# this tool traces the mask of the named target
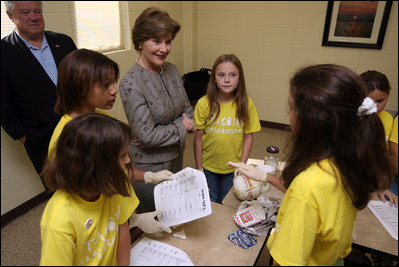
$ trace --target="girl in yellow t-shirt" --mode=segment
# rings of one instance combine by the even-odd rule
[[[110,116],[111,115],[101,110],[110,110],[114,105],[118,91],[116,85],[119,75],[119,68],[116,62],[101,53],[85,49],[78,49],[67,55],[61,62],[58,71],[57,100],[55,108],[55,112],[62,116],[53,133],[50,142],[48,150],[48,159],[51,160],[56,156],[55,149],[59,137],[64,127],[68,122],[82,114],[91,113],[101,113]],[[133,169],[134,173],[133,177],[137,180],[155,184],[165,180],[171,180],[171,171],[163,170],[155,173],[142,171],[143,170]]]
[[[289,114],[292,133],[292,143],[286,167],[281,174],[287,190],[277,216],[276,224],[268,239],[267,246],[275,262],[280,265],[302,266],[307,265],[343,265],[343,258],[350,254],[351,248],[353,227],[357,212],[366,206],[371,193],[381,188],[387,188],[392,181],[393,170],[388,160],[387,148],[384,138],[384,130],[377,115],[377,107],[374,101],[368,97],[365,87],[358,74],[345,67],[331,64],[324,64],[306,67],[296,72],[290,82],[289,103]],[[267,181],[269,175],[254,167],[238,163],[230,163],[238,167],[240,172],[256,180]]]
[[[251,151],[253,140],[253,132],[261,131],[260,124],[256,109],[252,99],[247,96],[243,69],[240,61],[234,54],[226,54],[217,58],[213,66],[211,76],[208,85],[206,95],[199,99],[195,108],[194,117],[197,128],[194,139],[194,154],[197,169],[203,169],[208,184],[211,201],[222,203],[223,199],[233,185],[234,168],[227,165],[227,161],[237,161],[246,162]]]
[[[139,202],[131,186],[128,178],[132,173],[131,159],[127,151],[132,138],[129,126],[111,117],[102,114],[88,113],[71,120],[64,128],[56,145],[56,157],[45,165],[44,174],[46,185],[55,192],[47,204],[41,219],[41,234],[42,244],[40,265],[128,265],[130,261],[130,236],[128,219],[137,207]]]
[[[82,115],[90,113],[102,114],[111,117],[108,113],[99,109],[108,110],[113,107],[118,91],[116,85],[119,74],[119,69],[117,63],[101,53],[85,49],[78,49],[68,54],[61,62],[58,71],[57,99],[55,111],[62,116],[52,135],[49,146],[48,155],[48,161],[52,161],[58,157],[56,148],[58,140],[64,129],[70,122]],[[133,213],[130,222],[130,226],[139,228],[146,233],[150,233],[164,231],[171,232],[170,228],[162,225],[153,218],[162,211],[155,211],[139,214]],[[167,170],[163,170],[155,173],[147,171],[147,172],[133,168],[133,175],[129,175],[129,179],[155,184],[165,180],[171,180],[173,173]]]
[[[363,72],[360,76],[365,84],[368,92],[368,96],[376,102],[378,109],[377,113],[384,127],[385,133],[385,139],[388,147],[390,142],[389,140],[393,133],[394,124],[393,123],[393,116],[388,112],[384,110],[389,98],[389,94],[391,89],[389,81],[387,77],[383,73],[372,70],[368,70],[370,71]],[[398,184],[396,175],[394,182],[389,189],[383,191],[377,192],[382,201],[390,200],[391,205],[395,204],[396,208],[398,205],[397,186]],[[392,157],[393,164],[397,164],[397,158]]]

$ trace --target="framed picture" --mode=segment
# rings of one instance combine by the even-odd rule
[[[392,4],[392,1],[328,1],[328,5],[322,44],[324,46],[334,46],[349,47],[364,48],[381,49],[382,47],[389,16]]]

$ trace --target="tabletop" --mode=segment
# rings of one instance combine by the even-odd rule
[[[377,218],[371,211],[368,207],[358,211],[354,226],[353,243],[369,248],[387,253],[398,256],[398,241],[393,238],[387,231]],[[379,200],[379,199],[376,193],[374,193],[371,200]]]
[[[354,224],[353,237],[352,243],[368,248],[390,254],[398,257],[398,241],[393,238],[379,221],[376,216],[372,213],[368,207],[367,207],[362,210],[358,211],[358,213]],[[223,204],[234,208],[238,208],[241,202],[235,195],[232,189],[231,189],[222,202]],[[247,163],[250,164],[256,164],[254,165],[262,164],[262,160],[256,159],[248,159]],[[371,199],[372,200],[379,200],[378,194],[373,193]]]
[[[368,207],[367,207],[359,211],[358,212],[354,225],[353,243],[364,247],[394,255],[394,256],[398,256],[398,241],[391,237],[391,235],[386,231],[384,227],[379,221],[376,216],[372,213]],[[236,209],[240,206],[241,202],[235,195],[232,189],[231,189],[223,200],[222,204]],[[374,193],[372,199],[375,200],[380,199]]]
[[[194,265],[230,265],[251,266],[255,263],[259,253],[265,240],[266,236],[256,236],[257,242],[254,246],[244,249],[237,246],[227,239],[228,235],[236,231],[238,227],[234,221],[234,216],[236,209],[213,202],[211,202],[212,214],[206,217],[202,218],[186,223],[181,226],[186,234],[186,240],[175,237],[165,232],[153,234],[144,234],[131,245],[133,246],[143,238],[143,236],[177,247],[187,253]]]

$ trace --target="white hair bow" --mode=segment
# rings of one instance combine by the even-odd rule
[[[377,113],[378,107],[377,109],[377,105],[374,100],[369,97],[366,97],[363,101],[361,105],[359,106],[357,114],[359,116],[371,115],[372,114]]]

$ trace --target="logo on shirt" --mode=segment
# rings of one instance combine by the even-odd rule
[[[102,226],[104,228],[98,230],[97,232],[93,232],[93,238],[86,241],[86,247],[85,258],[84,260],[86,263],[94,260],[95,258],[100,259],[105,255],[108,248],[115,245],[116,237],[118,233],[118,221],[120,217],[120,207],[119,205],[116,211],[115,210],[114,216],[109,216],[106,224]],[[85,224],[85,228],[88,229],[93,223],[93,221],[90,217]],[[92,230],[96,231],[96,227]],[[79,264],[82,265],[83,263]]]
[[[223,134],[227,135],[238,134],[243,134],[242,124],[240,122],[237,118],[227,117],[222,117],[217,120],[208,127],[206,128],[206,132],[208,133]],[[214,118],[211,118],[211,122],[212,120]]]

